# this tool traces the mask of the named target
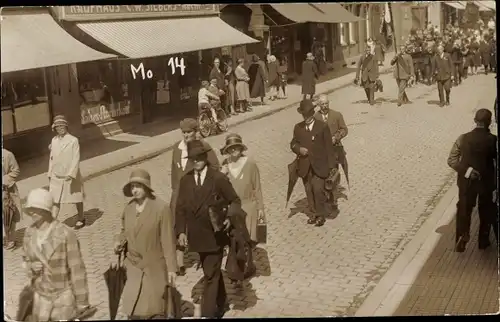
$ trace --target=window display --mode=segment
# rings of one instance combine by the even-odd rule
[[[81,111],[81,124],[87,124],[91,123],[98,124],[110,121],[121,116],[132,114],[129,92],[129,85],[131,82],[131,75],[128,63],[120,61],[97,61],[93,62],[78,63],[77,67],[79,90],[81,101],[80,107]]]
[[[2,136],[10,135],[38,128],[49,126],[51,122],[51,117],[46,85],[45,78],[45,74],[43,69],[32,69],[3,74],[1,87],[2,91]]]

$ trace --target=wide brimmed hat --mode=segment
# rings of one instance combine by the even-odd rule
[[[310,52],[306,54],[306,59],[313,60],[314,60],[314,55]]]
[[[187,157],[189,159],[193,159],[199,156],[207,153],[212,150],[211,147],[199,140],[195,140],[187,142],[187,148],[188,152]]]
[[[308,99],[307,99],[300,101],[300,105],[297,109],[297,110],[300,114],[305,115],[311,114],[314,110],[315,107],[312,101]]]
[[[62,125],[68,127],[68,123],[64,115],[58,115],[54,117],[52,125],[52,130],[54,130],[57,126],[61,126]]]
[[[31,191],[28,195],[25,207],[26,210],[33,209],[40,209],[50,213],[52,213],[53,207],[54,202],[53,197],[49,191],[42,188],[38,188]]]
[[[247,150],[247,146],[243,144],[242,138],[240,135],[236,134],[229,134],[228,136],[227,134],[225,145],[219,150],[222,155],[226,154],[227,150],[232,147],[240,147],[243,151]]]
[[[146,170],[140,169],[136,169],[131,172],[128,182],[123,188],[123,192],[126,197],[132,197],[131,186],[132,183],[137,183],[141,184],[149,190],[151,191],[149,192],[154,192],[154,191],[151,187],[151,179],[150,175]]]

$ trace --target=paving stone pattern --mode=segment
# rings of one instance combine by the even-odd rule
[[[470,78],[461,86],[452,90],[452,106],[444,108],[426,102],[437,100],[436,88],[420,85],[407,91],[414,103],[398,109],[393,101],[397,92],[396,85],[391,75],[382,75],[385,93],[377,93],[380,103],[375,108],[359,101],[365,99],[363,90],[353,85],[329,94],[332,107],[342,112],[349,126],[349,135],[344,141],[349,161],[351,185],[350,190],[344,190],[349,199],[339,201],[340,214],[320,228],[312,227],[306,224],[307,217],[302,213],[304,193],[302,185],[298,183],[290,203],[292,210],[284,208],[287,179],[287,165],[295,158],[288,148],[294,124],[301,120],[294,107],[262,119],[239,125],[231,130],[242,135],[249,154],[259,164],[268,222],[268,245],[258,247],[256,257],[258,273],[239,290],[228,286],[232,308],[227,317],[299,317],[353,315],[356,310],[433,208],[435,203],[435,196],[454,180],[454,174],[446,164],[446,158],[453,142],[459,134],[472,128],[473,112],[480,107],[492,107],[495,95],[495,81],[493,76],[478,75]],[[119,231],[119,217],[126,200],[120,191],[132,168],[140,167],[150,171],[157,196],[167,201],[170,197],[170,173],[171,151],[151,160],[92,179],[85,184],[87,200],[86,205],[88,226],[78,232],[89,277],[91,300],[99,309],[94,319],[108,319],[108,294],[102,275],[115,259],[112,253],[113,236]],[[18,295],[26,281],[25,275],[21,268],[21,250],[4,253],[4,269],[6,312],[15,315]],[[186,317],[193,314],[192,300],[200,295],[202,272],[192,267],[196,256],[191,254],[189,258],[190,266],[185,277],[178,278],[177,284],[183,296]],[[224,135],[207,139],[216,151],[224,144]],[[67,215],[63,219],[72,220],[75,208],[61,210]]]

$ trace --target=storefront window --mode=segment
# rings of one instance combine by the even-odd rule
[[[51,122],[51,116],[47,93],[44,70],[42,69],[32,69],[28,70],[3,74],[1,86],[2,92],[2,136],[10,135],[42,127],[49,126]]]
[[[81,111],[81,124],[98,124],[110,121],[116,118],[127,115],[132,114],[129,89],[131,81],[130,65],[123,61],[96,61],[94,62],[77,63],[77,67],[79,90],[81,101],[80,109]]]
[[[190,52],[179,56],[179,59],[184,58],[185,71],[184,75],[180,75],[179,69],[178,71],[180,91],[180,97],[181,101],[188,100],[195,97],[199,87],[200,70],[199,65],[199,56],[198,52]]]

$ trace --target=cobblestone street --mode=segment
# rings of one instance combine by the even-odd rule
[[[496,93],[494,74],[471,76],[460,86],[452,89],[451,106],[442,109],[436,104],[437,94],[436,87],[420,85],[408,90],[408,96],[414,103],[398,109],[394,100],[397,94],[396,83],[391,74],[381,76],[384,86],[384,93],[376,93],[379,103],[375,106],[366,105],[363,89],[352,86],[337,91],[329,95],[331,107],[343,113],[350,132],[344,141],[350,168],[350,191],[343,181],[347,198],[339,201],[340,214],[318,229],[306,224],[307,217],[302,213],[305,195],[302,184],[298,183],[289,205],[292,209],[284,209],[287,180],[287,165],[294,157],[289,148],[293,127],[301,118],[294,107],[264,118],[239,125],[231,130],[240,134],[248,148],[248,154],[257,161],[260,168],[268,226],[268,243],[257,250],[257,276],[244,283],[244,291],[238,291],[228,286],[229,299],[232,309],[226,317],[281,317],[352,316],[398,255],[432,211],[439,198],[455,180],[455,174],[446,164],[448,153],[457,136],[473,127],[473,114],[479,108],[492,108]],[[89,279],[91,303],[99,308],[93,319],[108,319],[108,292],[102,275],[116,259],[112,252],[114,235],[119,231],[120,213],[126,201],[121,190],[132,168],[144,168],[152,174],[153,187],[160,198],[170,201],[170,173],[171,151],[151,160],[92,179],[85,183],[87,226],[78,232]],[[4,253],[4,284],[5,312],[14,317],[18,296],[27,279],[21,267],[21,249]],[[189,266],[186,276],[176,279],[179,289],[183,296],[185,316],[193,315],[192,296],[200,294],[202,271]],[[207,140],[217,152],[224,142],[224,134]],[[61,213],[68,213],[61,219],[71,221],[76,209],[63,209]],[[190,254],[189,263],[193,264],[196,258]]]

